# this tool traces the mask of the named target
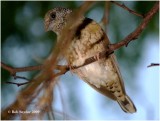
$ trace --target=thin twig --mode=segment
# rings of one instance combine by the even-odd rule
[[[106,30],[107,25],[109,22],[109,12],[110,4],[107,0],[105,3],[105,7],[103,16],[101,20],[100,24],[105,31],[106,33],[107,28]]]
[[[24,67],[16,68],[9,66],[2,62],[1,63],[1,67],[6,70],[10,72],[10,74],[14,76],[14,74],[15,76],[17,72],[23,72],[30,71],[41,70],[45,67],[42,65],[34,66]]]
[[[63,113],[63,120],[66,120],[66,116],[64,112],[66,111],[65,106],[65,102],[63,98],[62,88],[61,87],[59,83],[61,82],[58,82],[56,83],[58,88],[61,101]]]
[[[56,120],[55,117],[54,112],[52,107],[51,109],[52,106],[52,104],[49,108],[49,111],[47,113],[49,121],[50,120]]]
[[[55,81],[53,75],[50,79],[46,80],[43,84],[44,88],[44,92],[42,96],[39,100],[36,105],[37,105],[38,109],[41,110],[41,114],[40,112],[39,115],[41,117],[43,117],[44,114],[48,112],[52,111],[52,107],[53,97],[53,90],[55,85],[57,81]],[[54,115],[51,116],[54,118]]]
[[[144,18],[144,15],[142,15],[134,11],[129,8],[124,4],[118,4],[120,3],[113,1],[109,1],[124,9],[137,16]]]
[[[17,82],[12,82],[8,81],[4,83],[13,84],[14,84],[18,86],[18,87],[32,82],[32,81],[28,79],[25,77],[17,76],[13,76],[15,80],[16,79],[23,79],[28,81],[23,83],[17,83],[19,82],[15,83]]]
[[[160,63],[151,63],[151,64],[147,66],[147,67],[160,66]]]
[[[30,81],[30,79],[28,79],[25,77],[17,76],[13,76],[15,80],[17,79],[21,79],[25,80]]]
[[[135,30],[122,40],[119,42],[115,44],[110,44],[109,49],[110,50],[114,50],[118,49],[123,46],[127,46],[129,43],[129,42],[134,40],[138,38],[138,37],[146,27],[151,20],[154,15],[159,11],[159,2],[156,2],[152,8],[146,15],[142,22],[141,23]]]
[[[18,87],[24,85],[29,84],[27,83],[31,83],[31,81],[22,83],[19,83],[7,81],[6,83],[10,84],[14,84],[18,86]]]

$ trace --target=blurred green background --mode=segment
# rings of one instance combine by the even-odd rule
[[[155,91],[159,90],[150,84],[154,84],[158,86],[158,71],[157,66],[150,70],[146,68],[151,62],[159,62],[159,14],[157,13],[153,18],[149,24],[136,41],[131,42],[127,48],[123,47],[115,52],[120,68],[123,77],[125,81],[126,89],[129,95],[133,100],[137,106],[138,113],[132,115],[124,114],[118,106],[113,102],[95,91],[77,77],[69,73],[62,76],[60,83],[62,87],[61,89],[65,103],[65,112],[71,116],[70,119],[123,119],[151,119],[149,120],[159,119],[158,114],[158,99],[159,93]],[[9,65],[16,67],[22,67],[40,64],[50,53],[56,42],[56,34],[52,32],[45,33],[43,21],[44,16],[47,11],[55,7],[65,7],[74,9],[80,6],[84,2],[76,1],[60,1],[46,2],[42,1],[38,2],[30,1],[1,1],[1,61]],[[114,4],[110,3],[109,16],[109,23],[107,27],[107,34],[112,44],[121,40],[134,30],[139,25],[143,18],[138,17],[119,7]],[[1,108],[4,108],[13,102],[17,93],[23,87],[18,87],[15,85],[6,84],[5,81],[14,81],[7,71],[1,69],[1,87],[2,91],[1,98]],[[155,2],[153,1],[143,1],[126,2],[125,0],[124,4],[130,8],[142,14],[146,13],[151,9]],[[87,11],[86,16],[95,20],[99,23],[103,15],[105,2],[97,2]],[[60,102],[59,92],[57,88],[55,94],[56,99],[54,103],[54,106],[57,111],[62,111],[62,105]],[[38,72],[25,72],[17,74],[28,78],[31,78]],[[143,103],[144,98],[145,100],[151,99],[157,102],[148,101],[149,103]],[[149,84],[145,81],[151,78],[151,79]],[[151,90],[153,91],[153,97],[150,96]],[[24,80],[16,80],[16,82],[21,82]],[[151,80],[154,78],[157,80]],[[146,80],[140,80],[145,78]],[[147,73],[151,75],[146,75]]]

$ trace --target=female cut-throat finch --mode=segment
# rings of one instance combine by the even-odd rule
[[[74,70],[75,75],[76,74],[93,88],[104,95],[118,102],[118,103],[122,109],[124,111],[128,113],[132,113],[136,112],[136,108],[130,98],[127,96],[122,78],[117,64],[113,53],[107,57],[100,59],[97,61],[87,65]],[[85,61],[87,59],[96,55],[100,52],[105,51],[105,50],[110,42],[107,36],[103,30],[100,25],[93,20],[89,18],[82,17],[79,21],[79,24],[77,28],[73,39],[67,50],[65,57],[68,63],[72,66],[78,66],[82,65]],[[51,31],[55,32],[58,36],[60,36],[63,28],[65,27],[70,16],[69,16],[72,11],[72,10],[65,8],[54,8],[46,13],[45,18],[45,27],[46,31]]]

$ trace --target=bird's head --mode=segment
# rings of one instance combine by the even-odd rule
[[[73,11],[67,8],[64,8],[58,7],[56,8],[55,8],[51,10],[48,11],[45,16],[44,22],[45,26],[45,30],[48,31],[52,31],[56,33],[57,34],[59,34],[66,24],[67,23],[67,19],[69,15],[69,14]]]

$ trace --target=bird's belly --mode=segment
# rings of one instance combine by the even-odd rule
[[[106,59],[100,60],[96,62],[95,62],[80,68],[76,70],[77,75],[81,78],[88,83],[89,83],[97,87],[98,88],[100,88],[102,86],[106,86],[107,84],[107,83],[111,82],[118,81],[118,76],[116,72],[116,71],[111,63],[112,63],[110,58]]]

